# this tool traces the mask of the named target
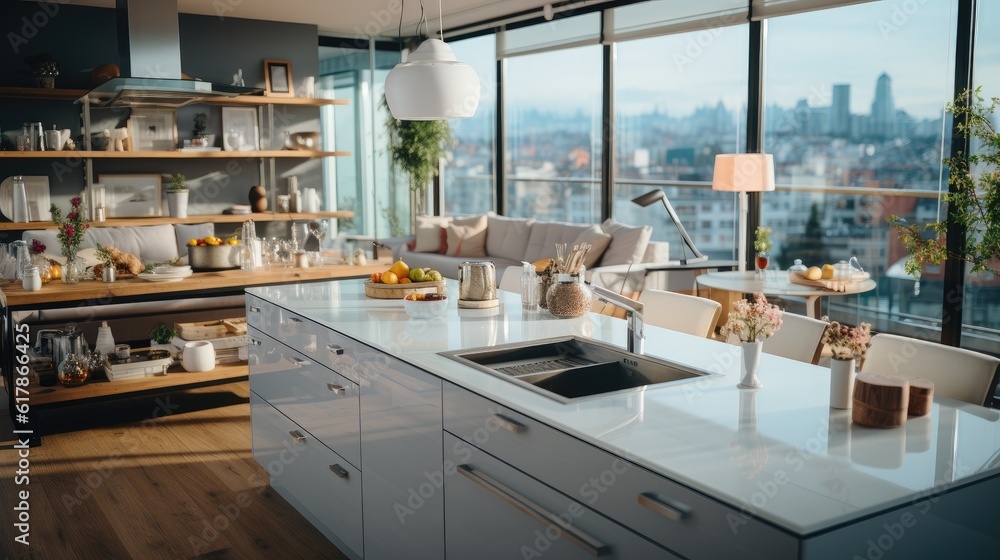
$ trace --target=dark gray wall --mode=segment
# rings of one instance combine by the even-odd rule
[[[0,10],[0,31],[5,39],[0,46],[0,86],[34,86],[34,77],[26,72],[24,57],[47,52],[59,61],[61,70],[56,87],[90,89],[90,70],[101,64],[118,61],[116,21],[114,9],[4,1]],[[318,75],[317,26],[183,14],[179,15],[182,70],[191,77],[228,84],[239,67],[248,86],[264,87],[264,59],[291,61],[293,79],[298,89],[306,77]],[[94,175],[121,173],[164,174],[185,173],[193,190],[190,210],[192,214],[218,212],[234,203],[246,204],[249,187],[259,183],[257,159],[181,160],[95,160]],[[41,121],[46,127],[71,128],[78,137],[82,127],[79,106],[65,101],[0,99],[0,127],[10,138],[20,132],[23,121]],[[83,163],[70,159],[0,160],[0,179],[16,174],[49,176],[53,202],[68,207],[68,199],[81,191],[84,183]],[[306,107],[290,108],[275,107],[274,147],[279,147],[285,129],[293,132],[319,130],[319,109]],[[195,113],[209,113],[209,132],[221,135],[221,107],[201,105],[177,109],[178,139],[190,138]],[[321,187],[321,161],[277,160],[278,176],[298,175],[300,187]],[[113,127],[127,118],[127,111],[94,110],[95,130]],[[279,192],[284,192],[285,182],[281,179]]]

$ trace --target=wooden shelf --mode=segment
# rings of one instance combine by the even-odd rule
[[[106,380],[90,381],[79,387],[66,387],[59,385],[43,387],[34,383],[29,386],[31,406],[35,406],[115,395],[120,395],[142,391],[178,386],[245,379],[248,375],[248,365],[244,362],[216,366],[213,370],[206,372],[187,372],[175,365],[169,370],[167,375],[115,381]]]
[[[310,213],[278,213],[224,214],[192,215],[186,218],[160,217],[114,218],[108,219],[104,222],[91,222],[91,227],[113,227],[144,226],[168,224],[230,223],[241,223],[251,219],[257,222],[286,221],[303,221],[317,219],[345,219],[354,217],[354,211],[329,211]],[[0,231],[19,231],[41,229],[56,229],[55,223],[48,221],[26,223],[0,222]]]
[[[341,151],[282,150],[248,151],[181,151],[177,150],[121,152],[111,151],[80,151],[0,151],[0,159],[63,159],[68,158],[89,159],[220,159],[265,158],[311,159],[327,157],[343,157],[350,156],[351,152]]]
[[[87,90],[27,87],[0,87],[0,97],[7,98],[41,99],[44,100],[59,100],[64,101],[69,100],[74,101],[82,97],[88,93]]]
[[[235,97],[227,97],[216,99],[206,99],[198,103],[202,104],[226,106],[227,105],[261,106],[270,104],[273,105],[286,105],[309,106],[315,107],[333,105],[349,105],[349,100],[343,99],[284,97],[242,95]]]

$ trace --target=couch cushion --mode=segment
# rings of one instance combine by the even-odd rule
[[[430,216],[417,216],[416,220],[415,237],[415,245],[412,251],[421,252],[439,252],[441,245],[441,230],[452,221],[452,217]]]
[[[592,225],[578,236],[568,247],[572,248],[572,246],[587,243],[592,246],[591,250],[586,254],[583,264],[587,269],[593,268],[599,261],[612,239],[611,235],[603,231],[599,225]]]
[[[445,228],[447,232],[447,255],[451,256],[481,258],[486,256],[487,220],[486,215],[472,220],[462,220],[456,219]]]
[[[114,247],[137,256],[144,263],[149,263],[173,260],[178,257],[174,226],[167,224],[154,226],[104,227],[90,227],[85,233],[81,248],[96,248],[97,244]],[[22,238],[30,243],[31,239],[37,239],[47,246],[46,254],[61,254],[56,230],[29,230],[22,233]]]
[[[608,266],[622,264],[638,263],[642,262],[653,229],[648,226],[631,226],[617,222],[610,218],[601,225],[603,231],[612,235],[611,241],[600,261],[600,266]]]
[[[536,219],[514,218],[495,215],[487,215],[487,222],[486,255],[517,261],[523,258],[528,245],[531,229]]]
[[[560,222],[553,222],[543,221],[532,225],[527,248],[521,260],[533,262],[543,258],[554,258],[556,254],[555,245],[559,243],[571,244],[579,235],[588,229],[591,225]]]

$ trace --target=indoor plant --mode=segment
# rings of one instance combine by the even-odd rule
[[[863,359],[870,344],[870,323],[861,322],[857,327],[849,327],[835,321],[830,322],[827,316],[822,319],[829,322],[823,334],[821,342],[830,348],[832,354],[830,396],[832,408],[845,409],[851,408],[853,388],[856,371],[855,365],[857,360]]]
[[[441,160],[455,143],[448,120],[432,121],[404,121],[395,119],[388,111],[384,95],[382,102],[387,114],[386,127],[389,139],[389,150],[391,161],[396,168],[409,175],[411,193],[416,204],[411,206],[414,216],[422,209],[425,197],[426,187],[438,172]]]
[[[755,252],[755,262],[758,276],[767,269],[769,262],[769,255],[773,245],[771,238],[772,229],[770,227],[758,226],[755,231],[755,239],[753,244]]]
[[[29,56],[24,60],[30,69],[31,73],[35,75],[38,82],[39,87],[48,88],[55,88],[55,77],[59,75],[59,66],[57,61],[47,54],[41,54],[39,55]]]
[[[172,342],[177,333],[175,329],[170,328],[164,323],[159,323],[149,332],[150,344],[150,350],[164,349],[168,351],[172,356],[176,354],[176,349],[173,345]]]
[[[939,264],[949,258],[971,262],[971,273],[986,272],[1000,274],[1000,266],[996,260],[1000,255],[1000,136],[991,119],[1000,102],[1000,98],[992,97],[987,107],[978,87],[975,91],[965,91],[952,103],[948,104],[947,111],[954,115],[957,129],[962,136],[976,141],[977,150],[944,160],[950,169],[948,181],[951,190],[942,196],[942,201],[949,207],[949,212],[966,231],[966,239],[960,250],[949,252],[944,242],[947,223],[941,220],[924,225],[908,224],[901,218],[894,215],[889,217],[889,222],[910,255],[904,265],[904,271],[919,280],[921,270],[924,264]]]
[[[169,212],[171,217],[180,218],[187,218],[189,190],[186,185],[186,178],[183,174],[177,173],[171,177],[170,185],[167,187],[166,192]]]
[[[212,146],[214,143],[214,135],[206,134],[207,129],[208,117],[207,113],[197,113],[194,118],[194,124],[192,132],[192,140],[191,145],[194,147],[203,147]]]
[[[782,321],[782,310],[775,305],[769,304],[762,293],[756,293],[753,304],[745,299],[732,302],[732,310],[728,315],[727,323],[721,328],[721,333],[724,338],[731,334],[736,335],[742,343],[743,357],[741,376],[741,380],[738,386],[744,388],[754,388],[762,386],[756,376],[756,372],[762,349],[763,341],[771,336],[780,328]]]
[[[84,239],[85,232],[89,227],[89,223],[84,220],[82,209],[82,198],[75,197],[70,200],[71,205],[70,212],[63,218],[61,210],[54,204],[50,206],[51,219],[57,225],[57,236],[60,242],[62,254],[66,257],[66,262],[61,273],[62,283],[74,284],[79,282],[80,276],[79,264],[77,260],[77,254]]]

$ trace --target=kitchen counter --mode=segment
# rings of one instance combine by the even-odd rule
[[[519,295],[500,292],[501,306],[494,310],[468,310],[456,308],[457,282],[448,282],[449,306],[445,317],[427,321],[409,319],[398,300],[365,299],[362,281],[256,287],[246,292],[259,297],[593,445],[802,537],[816,534],[850,522],[1000,475],[1000,412],[938,397],[929,416],[910,419],[903,428],[873,429],[850,423],[850,412],[829,408],[829,369],[763,354],[758,375],[765,386],[756,390],[738,390],[740,348],[646,325],[646,353],[717,375],[667,387],[655,387],[564,404],[439,355],[440,352],[575,334],[625,346],[626,324],[619,319],[592,314],[576,319],[557,319],[546,313],[522,313]]]

